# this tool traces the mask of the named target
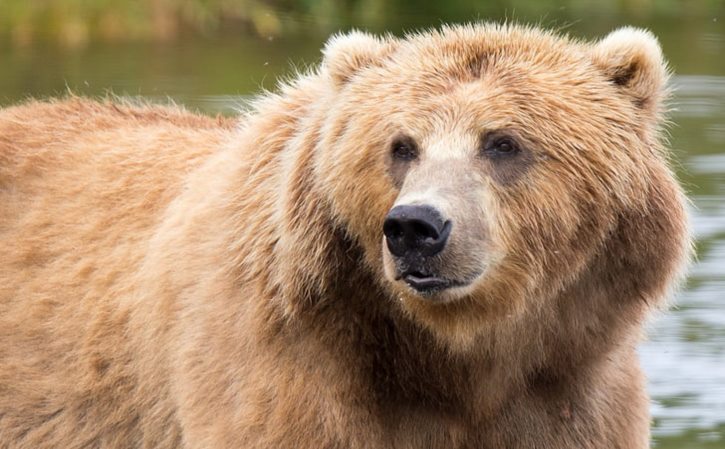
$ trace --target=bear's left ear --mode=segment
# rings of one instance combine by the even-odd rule
[[[641,109],[645,117],[650,121],[656,124],[660,119],[662,110],[662,104],[668,93],[666,85],[669,76],[667,65],[664,60],[660,46],[655,36],[646,30],[629,27],[625,27],[612,32],[594,46],[591,53],[594,64],[601,69],[610,81],[632,97],[634,104]]]
[[[325,45],[323,52],[323,65],[337,85],[341,85],[348,81],[355,73],[364,68],[372,66],[383,61],[386,56],[393,52],[396,46],[396,39],[389,37],[380,38],[360,31],[352,31],[346,34],[337,34],[331,37]]]

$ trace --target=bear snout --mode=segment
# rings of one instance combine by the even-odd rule
[[[383,230],[387,247],[394,259],[397,267],[396,280],[401,279],[418,293],[431,294],[456,285],[456,283],[437,275],[431,265],[435,266],[434,256],[440,254],[446,246],[452,229],[452,222],[443,218],[442,214],[434,207],[427,205],[399,205],[390,210],[384,222]]]
[[[451,220],[444,220],[439,211],[432,206],[424,205],[401,205],[393,208],[388,214],[384,222],[383,229],[388,248],[392,255],[406,259],[416,259],[422,257],[431,257],[441,252],[445,246],[451,231],[452,225]]]

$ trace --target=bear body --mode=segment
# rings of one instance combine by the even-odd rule
[[[0,448],[645,448],[649,446],[648,400],[635,351],[644,319],[662,303],[682,273],[690,245],[683,195],[670,170],[660,134],[667,74],[657,42],[646,32],[624,28],[591,45],[522,26],[469,25],[398,38],[376,38],[356,31],[329,41],[321,67],[257,101],[252,113],[235,121],[198,116],[177,108],[70,99],[12,107],[0,111]]]

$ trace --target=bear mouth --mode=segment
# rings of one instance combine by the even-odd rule
[[[466,283],[449,279],[436,276],[418,271],[409,271],[401,274],[398,279],[402,279],[404,282],[418,293],[426,296],[434,294],[450,288],[464,286]]]

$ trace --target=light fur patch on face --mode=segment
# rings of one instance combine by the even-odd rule
[[[437,275],[453,280],[467,282],[463,285],[449,288],[425,300],[441,303],[457,300],[475,293],[496,261],[500,260],[501,248],[493,248],[490,229],[493,222],[492,214],[494,201],[490,187],[474,160],[476,153],[459,150],[439,159],[425,158],[408,173],[401,194],[392,207],[407,205],[425,205],[435,208],[446,221],[450,221],[453,227],[449,241],[442,253],[427,265]],[[396,285],[396,289],[404,296],[418,297],[417,293],[400,281],[398,260],[389,253],[386,242],[382,239],[384,271],[387,278]]]
[[[449,168],[463,165],[471,169],[471,159],[475,157],[477,142],[475,136],[469,135],[461,130],[453,130],[457,132],[440,133],[437,137],[426,139],[421,146],[421,160],[419,168],[409,172],[401,194],[394,205],[417,204],[425,204],[435,207],[445,215],[454,215],[447,197],[450,191],[450,186],[459,183],[454,179],[444,179],[448,176],[456,177],[457,173]],[[464,128],[463,124],[459,122],[457,128]]]
[[[441,187],[434,185],[422,185],[421,190],[417,190],[401,195],[395,202],[393,207],[401,205],[428,205],[438,210],[445,219],[449,216],[449,211],[450,207],[446,199],[441,194]]]
[[[470,159],[475,155],[478,139],[473,132],[467,132],[465,128],[469,126],[463,119],[454,120],[453,129],[443,130],[427,140],[423,146],[423,159],[432,162],[458,161]],[[458,114],[448,113],[451,115],[454,116]],[[439,128],[443,128],[443,123]],[[443,121],[442,117],[439,121]]]

